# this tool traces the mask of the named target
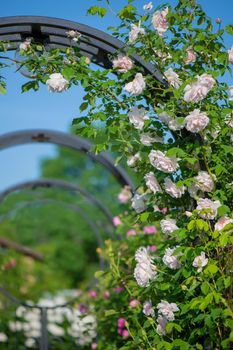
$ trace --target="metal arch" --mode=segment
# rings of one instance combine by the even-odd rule
[[[79,214],[81,217],[95,234],[97,242],[99,246],[103,246],[103,241],[98,228],[88,216],[82,208],[81,208],[76,204],[72,204],[62,201],[50,198],[45,198],[47,199],[39,199],[31,201],[22,202],[18,207],[7,212],[7,213],[0,216],[0,222],[1,222],[5,219],[10,217],[16,212],[19,210],[38,205],[42,205],[53,204],[61,206],[63,206]]]
[[[112,64],[108,56],[115,54],[120,50],[124,50],[126,44],[106,33],[90,26],[67,20],[50,17],[36,16],[14,16],[10,17],[0,17],[0,41],[8,41],[13,45],[8,49],[15,49],[15,47],[27,37],[32,37],[39,41],[49,45],[52,48],[70,47],[71,43],[70,39],[67,38],[67,30],[74,30],[80,32],[82,35],[78,44],[74,44],[74,46],[78,46],[83,54],[91,57],[93,62],[105,68],[111,68]],[[165,80],[161,72],[153,65],[144,61],[137,55],[133,53],[132,57],[136,64],[140,65],[146,73],[152,74],[158,82],[164,84]]]
[[[39,179],[41,180],[37,180],[29,181],[17,184],[9,187],[1,192],[0,193],[0,203],[4,200],[6,196],[12,193],[20,190],[27,189],[34,190],[38,188],[57,188],[67,190],[73,192],[77,192],[81,194],[87,201],[99,209],[105,216],[109,222],[113,227],[112,215],[108,209],[101,202],[95,198],[87,191],[78,186],[78,185],[67,182],[62,180],[52,179]]]
[[[126,172],[123,168],[118,166],[116,167],[114,163],[114,159],[106,152],[103,152],[97,155],[91,152],[92,144],[80,137],[58,131],[52,130],[36,129],[34,130],[25,130],[8,133],[0,136],[0,151],[7,148],[19,145],[29,144],[36,143],[50,143],[76,150],[87,155],[96,162],[102,165],[116,178],[119,183],[123,186],[127,185],[134,189],[134,186],[132,182]]]

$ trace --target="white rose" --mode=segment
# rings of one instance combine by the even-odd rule
[[[167,18],[168,10],[168,6],[161,11],[156,11],[153,16],[152,19],[152,24],[157,31],[159,36],[162,36],[168,29],[168,22]]]
[[[50,75],[48,81],[47,79],[46,83],[50,92],[58,92],[60,93],[64,91],[68,88],[68,81],[61,75],[63,74],[58,73],[54,73]]]
[[[233,101],[233,86],[229,86],[229,95],[230,93],[229,100],[232,101]]]
[[[146,186],[154,193],[161,192],[161,188],[157,180],[152,172],[147,173],[144,177],[144,178],[146,182]]]
[[[183,129],[184,127],[185,122],[182,120],[181,122],[181,118],[174,118],[176,119],[171,119],[168,123],[168,125],[169,129],[175,131]]]
[[[73,30],[68,30],[70,31],[66,32],[68,38],[69,38],[76,42],[80,39],[81,35],[81,33],[77,31]]]
[[[206,266],[208,263],[208,258],[205,257],[205,253],[203,252],[201,252],[201,255],[196,257],[194,260],[192,265],[197,268],[197,272],[201,272],[204,266]]]
[[[113,68],[118,70],[121,73],[125,73],[131,69],[132,69],[133,65],[133,62],[128,56],[118,55],[117,59],[114,59],[113,62]]]
[[[164,336],[166,333],[166,328],[167,322],[168,322],[166,318],[162,316],[159,316],[157,319],[158,324],[156,330],[157,334],[161,336]]]
[[[31,43],[31,38],[27,38],[26,40],[19,45],[19,49],[23,51],[27,51],[30,47]]]
[[[210,75],[206,74],[202,74],[202,75],[197,77],[197,81],[193,83],[186,86],[184,90],[184,100],[187,102],[197,103],[204,99],[212,88],[214,86],[215,82],[214,78]]]
[[[167,218],[160,221],[160,223],[161,229],[163,233],[168,234],[169,234],[178,229],[177,224],[176,226],[176,221],[173,219]]]
[[[175,318],[174,313],[175,312],[179,311],[179,309],[176,304],[177,303],[168,303],[167,301],[161,300],[161,302],[157,305],[158,313],[165,317],[168,321],[174,321]]]
[[[198,109],[196,109],[190,113],[185,119],[186,129],[193,133],[197,133],[201,131],[208,125],[209,121],[209,119],[206,113],[204,112],[202,112]]]
[[[118,195],[118,198],[119,202],[124,204],[126,203],[132,198],[132,194],[130,186],[125,185],[121,191]]]
[[[150,118],[146,115],[146,110],[143,108],[139,108],[136,106],[135,106],[130,110],[129,115],[129,119],[130,123],[132,123],[135,128],[140,130],[142,129],[144,125],[144,121],[149,119]]]
[[[136,153],[136,154],[127,159],[127,165],[130,167],[134,167],[139,160],[140,162],[141,158],[140,153]]]
[[[174,71],[172,68],[170,68],[164,72],[164,74],[170,85],[171,84],[176,90],[181,84],[181,80],[179,79],[179,75],[175,72]]]
[[[233,64],[233,45],[229,51],[228,49],[228,57],[229,63]]]
[[[149,133],[145,133],[140,136],[140,141],[143,145],[147,146],[151,146],[154,143],[163,143],[163,138],[156,135],[157,136],[151,136],[151,134]]]
[[[217,210],[221,205],[219,201],[213,201],[207,198],[201,198],[197,200],[197,208],[196,208],[199,212],[200,216],[204,219],[212,220],[216,217],[217,213]],[[205,212],[202,211],[205,210]]]
[[[140,213],[144,211],[146,209],[146,205],[145,202],[146,196],[145,194],[139,195],[140,194],[135,194],[131,201],[132,201],[132,208],[137,212],[135,213]]]
[[[208,89],[208,91],[212,89],[216,82],[214,78],[213,79],[212,75],[204,73],[200,76],[198,76],[198,82],[203,85],[207,87]]]
[[[137,73],[133,81],[125,85],[124,90],[136,96],[140,95],[145,90],[146,84],[142,74],[141,73]]]
[[[131,30],[129,34],[129,43],[133,43],[137,40],[139,35],[145,35],[145,31],[143,27],[142,29],[140,26],[140,23],[138,26],[134,24],[131,24]]]
[[[199,171],[197,176],[195,177],[196,183],[196,185],[201,191],[206,192],[212,192],[214,188],[214,182],[212,178],[207,172],[203,171]]]
[[[150,281],[154,280],[157,274],[156,269],[152,262],[152,259],[147,250],[145,247],[141,247],[136,251],[135,255],[135,259],[137,262],[137,264],[134,271],[134,276],[139,286],[143,287],[147,287],[149,285]]]
[[[165,178],[164,184],[165,186],[165,190],[171,197],[176,198],[181,198],[185,191],[185,186],[176,186],[176,184],[172,182],[170,178]]]
[[[179,166],[179,165],[176,158],[174,157],[167,157],[163,152],[159,151],[152,150],[149,155],[149,159],[152,166],[153,166],[157,169],[165,173],[171,173],[177,170]]]
[[[143,313],[147,316],[149,316],[154,317],[155,313],[155,312],[152,305],[151,301],[145,301],[143,304]]]
[[[6,334],[1,332],[0,335],[0,342],[5,342],[9,339],[8,338]]]
[[[169,267],[171,269],[177,269],[181,267],[181,265],[179,261],[176,256],[173,255],[173,254],[177,247],[173,248],[167,248],[165,251],[165,253],[162,259],[165,265]]]
[[[158,113],[158,118],[159,120],[167,125],[168,125],[168,124],[172,119],[173,118],[166,113],[167,112],[163,112],[159,114]]]

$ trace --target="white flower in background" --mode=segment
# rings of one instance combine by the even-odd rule
[[[233,128],[233,119],[230,113],[229,116],[228,114],[225,118],[225,121],[226,125],[227,125],[231,128]]]
[[[182,185],[183,186],[177,186],[169,177],[165,178],[164,184],[166,193],[168,193],[171,197],[176,198],[182,198],[180,197],[184,194],[186,187]]]
[[[161,11],[156,11],[153,15],[152,19],[152,23],[153,27],[157,30],[159,36],[163,36],[163,35],[168,29],[168,22],[167,17],[168,11],[168,7],[166,7]]]
[[[151,11],[153,7],[153,6],[152,2],[150,2],[148,3],[143,6],[143,10],[147,11]]]
[[[161,188],[158,182],[153,173],[154,172],[151,172],[147,173],[144,177],[146,184],[146,185],[154,194],[158,192],[161,192]]]
[[[197,188],[204,192],[212,192],[214,188],[214,182],[212,178],[208,173],[208,172],[203,171],[199,171],[197,176],[195,177],[196,183]]]
[[[204,112],[202,112],[198,109],[194,109],[185,119],[186,129],[193,133],[197,133],[203,130],[208,125],[209,121],[209,119],[206,113]]]
[[[229,95],[230,93],[229,100],[232,101],[233,101],[233,86],[229,86]]]
[[[211,200],[207,198],[201,198],[197,200],[197,208],[195,208],[199,211],[199,215],[204,219],[212,220],[216,217],[217,213],[217,209],[221,206],[221,204],[218,200],[214,201]],[[203,212],[204,211],[206,212]]]
[[[134,167],[139,160],[140,162],[141,158],[140,153],[136,153],[136,154],[132,156],[127,159],[127,165],[130,167]]]
[[[175,318],[174,313],[175,312],[179,311],[179,309],[176,304],[177,303],[168,303],[167,301],[161,300],[161,302],[157,305],[158,313],[162,315],[164,317],[169,321],[174,321]]]
[[[170,118],[172,119],[168,122],[168,126],[170,130],[176,131],[180,130],[184,128],[185,123],[182,118]]]
[[[61,73],[54,73],[50,75],[49,78],[46,82],[47,85],[50,92],[58,92],[60,93],[64,91],[68,88],[68,84],[69,84],[67,80],[63,77]]]
[[[147,146],[151,146],[154,143],[163,143],[163,138],[156,135],[157,136],[153,136],[149,133],[145,133],[140,136],[140,141],[143,145]]]
[[[168,322],[166,318],[162,316],[159,316],[157,319],[158,324],[156,330],[157,334],[161,336],[164,336],[166,333],[166,328],[167,322]]]
[[[26,40],[19,45],[19,49],[23,51],[27,51],[30,47],[32,39],[31,38],[27,38]]]
[[[137,40],[139,35],[145,35],[145,29],[140,27],[140,22],[138,26],[135,24],[131,24],[131,30],[129,34],[129,43],[133,43]]]
[[[170,268],[171,269],[177,269],[181,267],[181,265],[179,261],[176,256],[173,255],[174,251],[178,248],[176,247],[172,248],[167,248],[165,251],[165,253],[162,259],[164,264]]]
[[[176,224],[176,220],[174,219],[167,218],[160,221],[160,223],[161,229],[164,234],[169,234],[178,229],[177,225]]]
[[[80,39],[81,35],[81,33],[77,31],[73,30],[68,30],[70,31],[66,32],[67,37],[71,39],[76,42]]]
[[[229,63],[233,64],[233,45],[229,51],[228,49],[228,57]]]
[[[144,194],[140,195],[136,193],[132,199],[131,202],[132,200],[132,208],[137,212],[135,213],[140,213],[144,211],[146,209],[145,198],[146,200],[146,195]]]
[[[168,125],[168,124],[172,119],[173,118],[166,113],[167,112],[163,112],[159,114],[158,113],[158,118],[159,120],[167,125]]]
[[[156,268],[152,263],[152,259],[147,250],[145,247],[141,247],[136,251],[135,255],[135,259],[137,262],[137,264],[134,270],[134,277],[136,280],[139,286],[143,287],[147,287],[149,285],[150,281],[153,281],[157,275]]]
[[[130,186],[125,185],[122,189],[118,196],[118,198],[119,202],[124,204],[126,203],[132,198],[132,194]]]
[[[153,166],[157,169],[165,173],[172,173],[176,171],[178,169],[179,165],[177,159],[174,157],[170,157],[166,156],[163,152],[159,151],[152,150],[149,154],[149,160],[152,166]]]
[[[215,226],[215,230],[219,231],[223,230],[226,225],[231,224],[233,223],[233,219],[226,217],[222,217],[216,222]]]
[[[55,336],[57,337],[61,337],[64,336],[65,332],[63,328],[53,323],[48,323],[47,330],[48,328],[49,333],[50,333]]]
[[[152,305],[151,301],[145,301],[143,304],[143,313],[147,316],[149,316],[154,317],[155,313],[154,309]]]
[[[133,61],[127,56],[120,55],[119,54],[117,58],[113,60],[113,68],[118,70],[121,73],[125,73],[131,69],[132,69],[133,65]]]
[[[179,79],[179,75],[171,68],[170,68],[164,72],[164,74],[166,78],[169,83],[170,84],[176,89],[178,89],[181,84],[181,80]]]
[[[147,110],[146,112],[145,108],[139,108],[136,106],[135,106],[130,110],[129,115],[128,113],[130,123],[137,129],[141,130],[144,126],[144,121],[149,119],[149,118],[146,114]]]
[[[6,334],[1,332],[0,335],[0,342],[5,342],[9,339],[8,338]]]
[[[129,83],[128,83],[125,85],[124,90],[136,96],[140,95],[145,90],[146,86],[146,84],[143,76],[141,73],[137,73],[135,76],[134,80]]]
[[[188,64],[196,61],[196,55],[192,47],[190,47],[186,49],[187,56],[184,61],[185,61],[185,64]]]
[[[193,262],[192,265],[197,268],[197,272],[202,272],[203,267],[207,265],[208,263],[208,258],[205,257],[205,252],[201,252],[201,255],[196,257]]]
[[[36,344],[36,343],[35,339],[31,338],[28,338],[25,342],[25,346],[29,348],[34,348]]]
[[[201,74],[203,75],[197,77],[197,81],[191,84],[192,85],[189,84],[185,87],[184,92],[184,98],[185,102],[188,102],[197,103],[204,99],[207,95],[209,91],[214,87],[215,81],[213,77],[211,75],[207,74]]]

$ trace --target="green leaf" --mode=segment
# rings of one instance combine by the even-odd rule
[[[117,314],[116,310],[110,309],[111,310],[106,310],[105,313],[105,317],[107,317]]]
[[[226,32],[231,35],[233,36],[233,25],[227,25],[226,28]]]
[[[97,6],[93,6],[91,7],[87,10],[87,14],[92,15],[97,15],[101,17],[101,18],[105,16],[107,12],[106,8],[101,7]]]
[[[74,74],[74,69],[71,67],[67,66],[63,69],[62,73],[64,77],[68,80],[71,80],[74,76],[75,72]]]
[[[6,90],[1,84],[0,87],[0,94],[6,94]]]
[[[37,91],[39,89],[39,85],[38,81],[34,80],[35,81],[30,81],[22,85],[21,90],[22,92],[26,92],[32,89],[35,91]]]
[[[217,266],[213,264],[209,264],[211,265],[208,265],[206,269],[204,271],[205,273],[209,273],[213,274],[217,273],[218,269],[219,270]]]
[[[205,282],[201,285],[201,289],[204,295],[207,295],[209,291],[209,286],[207,282]]]

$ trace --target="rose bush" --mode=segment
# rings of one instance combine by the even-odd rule
[[[37,77],[23,85],[23,92],[32,88],[37,91],[40,83],[46,83],[51,91],[61,92],[71,85],[81,84],[86,94],[80,107],[81,117],[73,120],[79,134],[92,138],[97,137],[96,120],[104,124],[106,135],[104,142],[95,146],[95,151],[100,152],[108,149],[119,154],[116,164],[125,159],[138,175],[137,190],[129,196],[129,189],[124,189],[119,196],[122,206],[122,214],[127,208],[127,213],[114,218],[117,234],[122,236],[122,240],[106,241],[106,250],[100,252],[109,263],[107,270],[96,273],[99,283],[95,305],[98,323],[98,337],[92,348],[108,349],[230,349],[233,340],[232,281],[233,226],[232,222],[233,196],[233,156],[232,135],[233,115],[232,86],[228,87],[223,78],[231,70],[232,58],[232,48],[225,47],[223,38],[224,32],[233,35],[233,25],[221,30],[219,18],[214,25],[195,0],[179,0],[174,8],[168,5],[153,7],[151,3],[145,4],[140,14],[131,0],[117,15],[120,22],[118,28],[110,28],[115,36],[125,41],[125,47],[112,58],[113,69],[94,70],[75,44],[63,51],[53,50],[37,56],[32,42],[23,53],[27,58],[23,65]],[[164,79],[160,82],[137,66],[131,57],[136,52],[142,59],[153,64]],[[105,14],[107,9],[95,6],[87,10],[91,14]],[[154,233],[147,235],[144,231],[145,226],[155,226]],[[112,72],[117,73],[116,78],[112,78]]]

